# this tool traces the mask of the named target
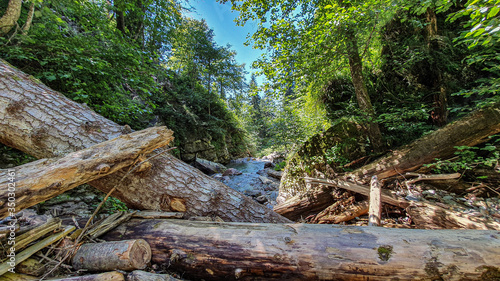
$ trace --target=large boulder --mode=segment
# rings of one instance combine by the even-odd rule
[[[304,177],[333,177],[338,173],[343,171],[342,166],[365,155],[368,141],[360,125],[346,120],[340,120],[338,123],[331,127],[325,132],[314,135],[309,139],[292,155],[288,161],[281,180],[278,199],[278,204],[297,194],[304,194],[309,188],[304,181]]]

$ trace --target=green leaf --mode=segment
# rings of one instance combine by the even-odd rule
[[[497,15],[500,10],[500,8],[498,6],[494,6],[489,12],[487,16],[488,19],[493,17]]]

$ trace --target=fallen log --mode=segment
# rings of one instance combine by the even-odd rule
[[[474,146],[487,140],[488,137],[500,132],[500,103],[477,110],[464,117],[449,124],[444,127],[424,136],[410,144],[393,151],[392,153],[358,169],[348,175],[358,180],[369,180],[369,177],[376,175],[381,179],[416,170],[424,164],[432,163],[437,158],[447,158],[454,155],[456,151],[456,146]]]
[[[151,259],[151,249],[148,243],[142,239],[137,239],[98,243],[91,243],[83,244],[76,252],[72,259],[72,264],[74,268],[78,270],[83,269],[94,272],[114,270],[132,271],[138,269],[144,269]]]
[[[407,212],[410,216],[412,220],[418,228],[433,229],[469,229],[492,230],[500,230],[500,223],[496,222],[495,220],[484,217],[473,217],[464,213],[443,208],[428,202],[414,202],[407,208]]]
[[[381,196],[381,190],[380,183],[377,178],[376,176],[373,176],[371,180],[370,188],[369,205],[369,221],[368,226],[380,226],[381,220],[382,207],[380,198]]]
[[[26,208],[30,207],[54,197],[80,185],[116,172],[135,163],[141,155],[150,153],[157,148],[167,145],[172,139],[173,132],[165,127],[154,127],[119,137],[67,155],[58,159],[42,159],[3,171],[7,176],[0,177],[0,187],[0,218],[4,218]],[[9,199],[13,199],[13,205],[7,203]]]
[[[145,220],[133,219],[106,234],[103,238],[110,240],[143,238],[150,244],[153,253],[152,262],[169,265],[169,269],[179,272],[186,278],[194,280],[236,280],[272,279],[279,280],[439,280],[478,280],[492,273],[499,274],[500,260],[500,231],[440,230],[390,229],[379,227],[362,227],[309,224],[274,224],[197,222],[178,220]]]
[[[344,222],[349,221],[357,217],[367,214],[369,211],[369,201],[355,202],[354,195],[348,198],[343,200],[339,200],[316,215],[312,221],[313,223],[326,224],[324,223],[334,224],[338,224]]]
[[[72,101],[0,59],[0,142],[29,154],[38,158],[60,157],[68,153],[83,149],[130,132],[130,126],[121,126],[99,115],[86,106]],[[244,195],[205,175],[192,167],[170,155],[165,153],[150,160],[150,168],[143,171],[136,171],[125,179],[112,195],[127,204],[129,208],[150,210],[179,211],[179,206],[186,208],[186,216],[218,216],[227,221],[272,222],[290,222],[286,218],[282,217]],[[127,172],[126,168],[97,180],[88,183],[106,193],[116,186]]]

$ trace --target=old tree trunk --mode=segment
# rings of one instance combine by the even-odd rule
[[[140,220],[134,219],[109,232],[103,239],[145,239],[151,246],[153,262],[168,264],[170,269],[176,271],[193,280],[385,280],[483,280],[492,274],[500,274],[497,269],[500,265],[500,233],[496,231],[440,230],[392,229],[378,227],[361,227],[309,224],[267,224],[195,222],[182,220]]]
[[[121,126],[99,115],[84,105],[73,102],[0,59],[0,142],[39,158],[59,157],[71,152],[83,149],[127,133],[126,126]],[[130,208],[172,211],[185,211],[188,216],[218,216],[226,221],[271,222],[288,222],[288,220],[219,182],[211,178],[172,156],[166,153],[150,160],[151,168],[143,172],[137,171],[127,177],[120,185],[113,195],[127,204]],[[124,169],[106,177],[90,182],[91,185],[104,192],[108,192],[118,184],[128,170]]]

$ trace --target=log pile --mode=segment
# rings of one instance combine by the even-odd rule
[[[313,187],[307,194],[297,195],[278,206],[272,211],[176,159],[164,147],[173,139],[171,131],[163,127],[151,128],[133,133],[99,115],[82,105],[73,102],[0,60],[0,141],[42,159],[1,173],[11,176],[0,179],[0,239],[4,252],[0,252],[0,280],[38,280],[56,276],[57,280],[179,280],[186,277],[195,280],[389,280],[494,280],[500,276],[500,224],[497,220],[473,217],[442,204],[402,197],[383,188],[389,178],[412,172],[433,158],[450,156],[455,145],[475,145],[491,135],[500,132],[500,105],[486,108],[429,135],[414,143],[342,177],[331,179],[306,178]],[[99,206],[83,227],[62,224],[60,219],[50,219],[33,227],[20,226],[17,222],[19,211],[87,182],[98,189],[116,197],[139,212],[119,212],[97,222],[92,222]],[[384,205],[403,210],[413,219],[413,226],[424,229],[395,229],[336,225],[370,213],[370,226],[380,226]],[[456,179],[459,175],[434,175],[407,174],[403,184],[410,190],[418,182]],[[316,224],[294,223],[290,220],[305,220]],[[360,199],[370,195],[370,200]],[[443,228],[456,230],[435,230]]]

